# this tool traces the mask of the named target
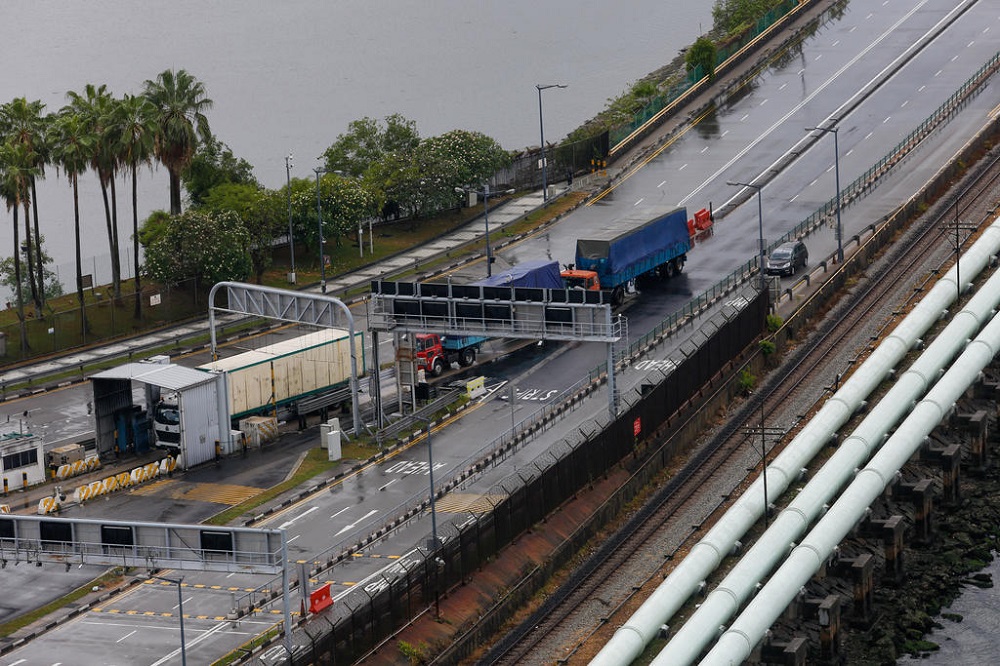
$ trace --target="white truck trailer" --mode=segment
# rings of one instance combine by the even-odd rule
[[[272,415],[280,412],[299,413],[299,405],[308,399],[309,409],[324,408],[350,399],[351,357],[350,337],[348,331],[337,329],[323,329],[294,338],[278,342],[199,366],[201,371],[224,374],[230,421],[235,427],[243,417],[258,415]],[[178,404],[175,396],[166,395],[154,410],[154,429],[161,444],[168,445],[176,436],[171,431],[176,429]],[[356,343],[362,351],[360,367],[365,368],[363,334],[356,332]],[[324,402],[324,395],[334,402]]]

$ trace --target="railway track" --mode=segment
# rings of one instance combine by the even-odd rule
[[[893,306],[900,312],[898,285],[918,274],[928,274],[927,283],[935,279],[927,267],[931,256],[939,250],[945,234],[972,235],[971,222],[977,227],[995,215],[1000,192],[1000,151],[981,161],[962,190],[949,193],[931,209],[936,212],[922,217],[888,251],[888,256],[870,269],[864,288],[854,290],[796,351],[771,376],[705,446],[695,453],[684,467],[611,538],[580,567],[527,620],[505,636],[478,662],[482,664],[544,664],[567,660],[609,619],[595,617],[587,599],[609,599],[613,580],[634,563],[663,557],[662,552],[647,552],[657,533],[669,527],[672,516],[685,514],[687,504],[705,501],[699,496],[703,488],[710,487],[713,478],[741,461],[751,435],[746,426],[762,413],[775,413],[805,391],[815,392],[818,376],[831,374],[828,365],[837,350],[843,348],[864,322]],[[906,301],[918,298],[924,289],[913,289]],[[773,455],[783,445],[779,443],[769,452]],[[953,220],[966,220],[966,224],[948,224]],[[615,604],[620,609],[630,598]],[[631,596],[640,590],[636,585]]]

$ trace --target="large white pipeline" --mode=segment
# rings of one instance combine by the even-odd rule
[[[701,663],[705,665],[742,663],[764,634],[843,539],[861,520],[870,506],[894,479],[896,474],[911,457],[995,356],[1000,346],[1000,316],[992,320],[899,427],[798,547],[794,549],[783,564],[756,596]]]
[[[874,451],[881,445],[890,429],[906,416],[951,361],[993,316],[1000,301],[1000,272],[996,272],[899,379],[862,422],[775,520],[652,662],[652,666],[684,666],[695,662],[705,647],[717,638],[723,626],[752,595],[757,584],[767,576],[820,514],[825,506],[851,479],[857,469],[866,463]]]
[[[928,293],[910,313],[851,376],[747,490],[697,544],[667,578],[614,635],[589,664],[593,666],[611,666],[631,663],[707,577],[733,549],[736,543],[762,515],[764,498],[764,476],[767,483],[769,501],[781,495],[798,476],[801,470],[822,448],[904,356],[956,298],[958,279],[953,267]],[[963,287],[986,266],[1000,247],[1000,225],[996,220],[962,258],[961,277]]]

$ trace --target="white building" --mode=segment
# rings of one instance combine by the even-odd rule
[[[19,423],[0,424],[0,477],[2,477],[2,489],[5,494],[44,482],[46,478],[44,448],[41,439],[34,434],[22,432]]]

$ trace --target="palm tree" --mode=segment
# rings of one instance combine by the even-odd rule
[[[213,101],[206,97],[204,85],[183,69],[178,71],[166,70],[158,75],[156,81],[145,80],[144,95],[157,107],[157,122],[159,129],[156,146],[156,156],[167,169],[170,177],[170,213],[176,215],[181,214],[181,174],[191,161],[199,142],[208,142],[212,135],[204,112],[212,107]]]
[[[28,348],[27,330],[24,309],[20,256],[20,243],[18,223],[19,208],[23,206],[27,217],[30,203],[29,188],[30,177],[38,174],[38,168],[35,164],[37,158],[26,145],[12,142],[8,139],[0,147],[0,196],[3,196],[13,214],[15,286],[18,319],[20,324],[22,352],[26,352]],[[27,254],[30,260],[31,254],[30,250]]]
[[[121,297],[120,278],[120,249],[118,233],[115,175],[118,167],[118,161],[110,147],[110,143],[106,137],[108,121],[113,105],[113,98],[104,84],[97,86],[87,84],[82,95],[73,91],[66,93],[71,102],[66,108],[78,114],[84,122],[93,139],[91,146],[90,166],[98,174],[104,205],[111,263],[113,294],[116,300]]]
[[[45,106],[40,100],[29,102],[22,97],[0,106],[0,126],[4,135],[14,143],[23,144],[35,155],[35,164],[38,168],[40,176],[44,176],[44,168],[47,158],[47,151],[45,136],[49,117],[42,113]],[[34,261],[37,273],[29,276],[33,295],[37,308],[40,312],[45,300],[44,279],[44,263],[42,259],[41,237],[39,223],[36,177],[32,174],[29,185],[33,213],[35,242],[28,250],[29,265]],[[29,222],[26,217],[25,224]]]
[[[54,162],[64,170],[68,177],[73,191],[76,273],[76,288],[81,314],[81,333],[84,339],[89,331],[89,324],[86,317],[83,291],[78,176],[87,170],[92,157],[94,138],[89,132],[86,121],[70,109],[65,109],[56,118],[52,126],[50,143],[52,147],[52,155]]]
[[[122,99],[116,102],[113,108],[109,124],[109,136],[112,142],[112,149],[131,173],[133,228],[133,251],[135,286],[134,315],[136,319],[141,318],[141,289],[139,263],[139,248],[137,194],[137,171],[140,165],[150,164],[154,153],[158,128],[155,117],[158,109],[145,97],[126,94]]]

